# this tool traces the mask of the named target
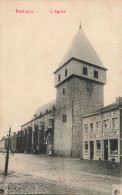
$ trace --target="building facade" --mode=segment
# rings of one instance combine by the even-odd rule
[[[4,136],[0,141],[0,152],[6,152],[6,151],[8,147],[8,136]]]
[[[83,157],[84,159],[99,160],[107,160],[117,162],[119,163],[122,155],[122,97],[116,98],[116,102],[101,109],[89,115],[83,117]]]
[[[6,139],[3,137],[0,141],[0,152],[5,152],[6,150]]]

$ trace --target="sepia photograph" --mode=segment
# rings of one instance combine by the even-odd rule
[[[1,0],[0,3],[0,194],[11,195],[23,194],[72,195],[113,195],[122,194],[122,0],[116,0],[24,0]]]

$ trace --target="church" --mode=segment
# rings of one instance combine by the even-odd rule
[[[59,155],[63,155],[77,157],[82,156],[82,152],[83,144],[82,146],[83,134],[83,121],[82,117],[87,114],[91,114],[94,111],[99,109],[103,107],[104,99],[104,95],[103,91],[104,89],[104,85],[106,82],[106,70],[97,54],[85,35],[80,25],[76,35],[71,45],[65,55],[56,71],[54,72],[55,80],[55,86],[57,91],[56,94],[56,106],[55,127],[54,142],[55,150],[55,154]]]
[[[87,119],[83,117],[85,116],[91,117],[95,112],[104,108],[104,86],[106,83],[106,73],[107,69],[103,65],[100,59],[95,50],[87,38],[82,29],[81,24],[75,37],[65,55],[57,68],[54,73],[54,86],[56,89],[56,100],[55,100],[40,108],[36,111],[32,119],[26,123],[21,126],[21,130],[16,133],[16,152],[45,153],[49,155],[63,156],[72,157],[79,157],[83,158],[90,159],[85,152],[88,147],[88,140],[84,136],[84,125],[88,126],[83,122]],[[119,131],[122,131],[122,120],[119,119],[118,123],[119,125]],[[96,147],[92,145],[92,153]],[[118,139],[119,144],[120,142],[120,135]],[[101,141],[104,137],[99,137]],[[91,159],[94,159],[94,153]],[[118,155],[120,156],[120,149]]]

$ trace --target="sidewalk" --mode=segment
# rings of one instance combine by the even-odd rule
[[[115,166],[111,163],[113,162],[107,161],[102,161],[86,160],[81,160],[82,167],[83,171],[95,174],[99,174],[111,176],[118,177],[122,177],[122,165],[118,164],[120,165],[115,165]]]

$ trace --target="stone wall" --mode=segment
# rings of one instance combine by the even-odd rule
[[[103,107],[103,85],[99,83],[92,81],[93,87],[93,91],[90,92],[86,90],[86,87],[87,79],[83,79],[79,77],[74,76],[74,80],[73,99],[73,141],[72,146],[73,144],[72,151],[72,156],[80,156],[81,154],[81,158],[83,154],[82,152],[83,144],[82,146],[83,138],[83,121],[82,117],[87,114],[89,114]]]
[[[56,106],[56,110],[55,125],[54,142],[55,155],[66,156],[71,156],[72,140],[72,97],[73,93],[72,78],[71,78],[67,80],[67,82],[62,83],[57,89]],[[63,122],[63,115],[66,115],[66,122]],[[63,94],[63,89],[65,89],[65,94]]]
[[[83,123],[82,118],[85,114],[89,114],[98,109],[102,108],[103,106],[103,85],[97,82],[93,81],[92,80],[93,86],[93,91],[89,93],[86,89],[86,82],[89,80],[76,76],[72,76],[60,85],[57,88],[56,107],[55,128],[54,140],[55,150],[55,154],[58,155],[64,155],[76,157],[82,156],[82,141]],[[63,114],[66,114],[67,118],[67,119],[66,123],[62,122],[62,118]],[[65,94],[63,94],[63,87],[65,90]]]

